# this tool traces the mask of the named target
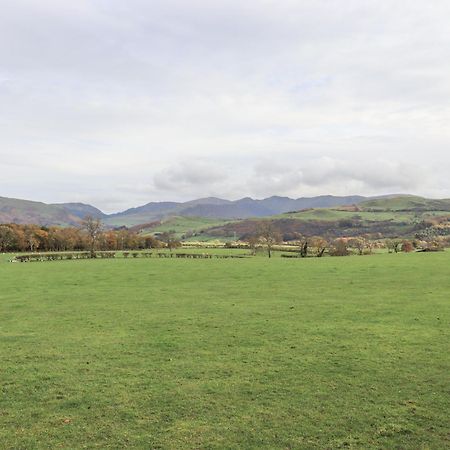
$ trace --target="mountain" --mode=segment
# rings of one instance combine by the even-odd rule
[[[375,239],[379,237],[401,239],[418,239],[442,236],[448,236],[450,232],[450,199],[430,199],[409,195],[387,196],[375,199],[365,200],[357,204],[336,206],[327,208],[310,208],[269,216],[262,219],[253,218],[236,221],[229,221],[209,228],[205,227],[191,228],[194,233],[193,239],[226,241],[238,238],[243,239],[255,234],[262,223],[270,222],[283,236],[283,240],[298,240],[298,235],[307,237],[320,236],[330,240],[340,237],[370,236]],[[163,225],[167,229],[167,225],[164,221]],[[153,231],[159,231],[156,226]]]
[[[99,218],[103,219],[107,216],[103,212],[93,206],[81,203],[45,204],[47,203],[19,199],[0,197],[0,223],[35,224],[43,226],[72,226],[79,225],[81,219],[90,214],[93,218]]]
[[[41,225],[54,225],[63,226],[74,225],[79,221],[79,217],[69,211],[60,205],[52,205],[39,202],[17,199],[0,197],[0,223],[36,224]]]
[[[87,204],[79,203],[63,203],[61,204],[54,204],[48,206],[54,206],[61,207],[72,215],[82,219],[87,216],[92,216],[90,217],[102,219],[108,216],[97,208],[93,206]]]
[[[325,207],[356,204],[368,198],[357,196],[341,197],[327,196],[293,199],[286,197],[275,196],[262,200],[256,200],[248,197],[233,201],[212,197],[198,199],[186,202],[153,202],[118,213],[107,215],[94,206],[81,203],[69,203],[53,204],[10,198],[0,197],[0,223],[32,223],[44,226],[58,225],[63,226],[70,226],[79,224],[80,220],[87,215],[102,219],[108,226],[132,226],[163,219],[174,216],[199,217],[227,219],[240,219],[254,217],[260,217],[313,207]]]
[[[104,221],[111,226],[132,226],[166,218],[172,216],[202,217],[226,219],[243,219],[253,217],[263,217],[307,208],[341,206],[357,204],[368,199],[367,197],[355,196],[338,197],[334,196],[323,196],[293,199],[286,197],[273,196],[259,201],[248,197],[233,201],[226,200],[213,197],[205,198],[182,203],[174,202],[152,202],[145,205],[108,216]]]
[[[107,215],[93,206],[81,203],[47,204],[40,202],[0,197],[0,223],[31,223],[48,226],[53,225],[69,226],[79,224],[81,219],[87,215],[102,219],[109,227],[125,226],[129,227],[161,220],[176,216],[231,220],[264,217],[314,208],[348,207],[355,205],[366,210],[397,210],[418,211],[433,210],[450,211],[450,200],[436,200],[408,195],[387,196],[370,198],[359,196],[348,196],[340,197],[328,195],[323,196],[292,199],[287,197],[274,196],[259,200],[248,197],[233,201],[212,197],[198,199],[186,202],[153,202],[118,213]]]

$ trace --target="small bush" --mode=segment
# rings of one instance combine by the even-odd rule
[[[333,256],[345,256],[349,255],[348,244],[346,240],[344,239],[336,239],[338,240],[334,241],[333,245],[330,251],[330,255]]]
[[[407,252],[405,253],[413,252],[414,250],[414,246],[412,242],[410,241],[403,241],[401,248],[402,252]]]

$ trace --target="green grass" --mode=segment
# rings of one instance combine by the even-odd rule
[[[322,234],[329,234],[333,236],[339,236],[342,231],[340,227],[340,221],[348,222],[352,221],[365,229],[359,230],[359,233],[376,235],[380,234],[391,237],[414,238],[416,231],[416,224],[434,217],[443,217],[450,218],[450,200],[431,200],[410,196],[403,196],[390,199],[373,200],[361,203],[358,211],[333,208],[315,208],[281,214],[260,218],[249,219],[244,221],[248,229],[252,229],[252,221],[259,221],[263,220],[272,221],[283,231],[297,226],[299,233],[304,233],[305,226],[311,231],[311,225],[320,223]],[[224,229],[230,235],[234,227],[215,228],[211,229],[206,228],[201,236],[204,241],[219,239],[223,241],[234,240],[234,236],[222,236]],[[288,225],[282,219],[293,219],[297,221]],[[327,232],[323,230],[324,226],[328,221]],[[236,230],[244,229],[236,223]],[[357,227],[350,234],[358,233]]]
[[[266,449],[443,449],[449,447],[449,329],[450,252],[435,254],[390,254],[345,258],[210,260],[123,259],[7,264],[8,255],[0,255],[0,347],[1,355],[0,440],[2,449],[66,448]]]
[[[302,220],[311,220],[334,221],[345,219],[355,219],[357,218],[367,222],[376,221],[381,221],[390,220],[396,222],[411,222],[416,216],[412,211],[411,213],[405,212],[383,211],[375,212],[361,211],[357,212],[351,211],[344,211],[332,209],[321,208],[291,213],[286,213],[275,217],[280,218],[292,218]],[[448,215],[448,213],[444,213],[443,215]]]
[[[446,217],[450,216],[450,211],[429,210],[423,212],[405,211],[388,211],[384,210],[374,211],[360,211],[356,212],[324,208],[308,210],[292,213],[287,213],[276,216],[273,218],[289,218],[301,220],[337,221],[344,219],[359,219],[366,223],[382,221],[391,221],[399,223],[410,223],[422,220],[428,216],[439,216]]]
[[[383,198],[365,201],[359,204],[360,207],[365,208],[384,210],[412,210],[417,209],[430,211],[443,209],[448,212],[450,209],[450,199],[427,199],[422,197],[409,195],[404,195],[388,198]]]
[[[227,220],[216,218],[189,216],[181,216],[173,215],[163,220],[160,226],[149,229],[148,232],[174,230],[179,233],[184,233],[190,230],[194,231],[198,231],[204,228],[222,225],[230,221]],[[151,222],[157,219],[148,216],[146,213],[142,213],[129,216],[107,218],[103,221],[106,223],[113,226],[128,226],[128,227]]]
[[[208,234],[204,233],[203,233],[196,236],[194,236],[181,240],[184,242],[204,242],[206,243],[211,242],[224,243],[228,241],[234,241],[234,235],[232,236],[212,236]]]
[[[210,227],[220,226],[230,222],[226,220],[203,217],[194,217],[174,216],[164,221],[158,226],[148,230],[151,234],[169,231],[174,231],[178,238],[189,231],[198,232]]]

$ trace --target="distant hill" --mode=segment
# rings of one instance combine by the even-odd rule
[[[154,202],[119,213],[108,216],[105,223],[114,226],[130,226],[162,219],[172,216],[199,217],[204,217],[222,219],[244,219],[254,217],[261,217],[314,207],[327,207],[357,204],[369,198],[360,196],[348,196],[344,197],[326,196],[293,199],[286,197],[273,196],[262,200],[256,200],[249,197],[234,201],[227,200],[211,197],[182,203],[172,202]]]
[[[24,200],[0,197],[0,223],[36,224],[41,225],[54,225],[63,226],[74,225],[79,221],[79,217],[68,210],[61,205],[52,205],[39,202]]]
[[[108,216],[97,208],[93,206],[87,204],[79,203],[63,203],[61,204],[54,204],[49,206],[56,206],[61,207],[67,211],[74,216],[78,217],[78,218],[82,219],[88,215],[94,218],[98,218],[102,219]]]
[[[367,200],[359,204],[360,207],[366,210],[383,211],[389,210],[394,211],[415,211],[419,212],[428,211],[450,211],[450,199],[428,199],[418,196],[402,195],[396,197],[386,198],[382,198]]]
[[[337,237],[370,236],[375,239],[381,236],[392,238],[417,238],[447,235],[450,231],[450,199],[429,199],[408,195],[400,196],[386,196],[381,198],[366,200],[357,204],[347,206],[343,205],[326,208],[308,208],[298,211],[293,211],[276,215],[271,215],[262,219],[255,218],[229,222],[224,224],[200,230],[193,236],[193,240],[197,239],[206,240],[210,239],[233,240],[236,235],[241,240],[255,233],[262,221],[270,221],[282,233],[284,240],[297,239],[299,235],[308,237],[319,235],[331,240]]]
[[[233,201],[212,197],[198,199],[186,202],[153,202],[118,213],[107,215],[94,206],[80,203],[44,204],[46,203],[10,198],[0,197],[0,223],[33,223],[41,225],[58,225],[65,226],[78,224],[81,219],[87,215],[102,219],[108,225],[112,227],[121,226],[133,226],[169,218],[174,216],[197,217],[202,217],[214,219],[244,219],[254,217],[262,217],[300,209],[315,207],[326,207],[356,204],[368,199],[360,196],[339,197],[327,196],[293,199],[286,197],[274,196],[263,200],[256,200],[248,197]]]
[[[288,213],[296,214],[299,210],[304,217],[303,210],[318,209],[313,215],[336,214],[322,210],[325,208],[342,208],[354,211],[450,211],[450,200],[435,200],[414,196],[405,195],[370,198],[359,196],[329,196],[308,197],[293,199],[286,197],[274,196],[259,200],[248,197],[233,201],[212,197],[198,199],[186,202],[153,202],[117,213],[108,215],[93,206],[81,203],[48,204],[40,202],[0,197],[0,223],[8,223],[13,222],[22,224],[31,223],[48,226],[53,225],[67,226],[79,224],[80,220],[87,215],[102,219],[107,226],[113,227],[124,226],[130,227],[169,219],[175,217],[217,219],[226,221],[273,216]]]

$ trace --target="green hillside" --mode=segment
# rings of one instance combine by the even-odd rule
[[[202,234],[203,231],[209,228],[223,225],[229,222],[229,221],[219,219],[200,217],[192,217],[174,216],[153,227],[143,230],[141,234],[154,234],[171,231],[175,232],[177,237],[181,238],[187,234],[192,235]]]
[[[368,235],[376,238],[380,236],[387,237],[412,237],[423,234],[425,230],[434,232],[433,220],[441,221],[439,235],[447,232],[446,218],[450,218],[450,200],[446,199],[440,200],[427,199],[413,196],[400,196],[398,197],[386,198],[364,202],[358,205],[333,208],[314,208],[281,214],[264,218],[239,221],[212,228],[205,231],[204,236],[208,236],[212,239],[220,238],[226,241],[234,235],[243,238],[255,232],[261,220],[270,220],[281,232],[286,240],[297,234],[308,236],[321,235],[329,238]]]
[[[313,209],[311,210],[301,211],[294,213],[288,213],[277,216],[279,218],[292,218],[300,220],[310,220],[333,221],[348,219],[359,219],[367,221],[371,221],[390,220],[400,222],[411,220],[416,215],[412,212],[396,212],[380,210],[376,212],[370,211],[354,211],[330,209]]]
[[[329,228],[331,234],[345,222],[364,228],[365,234],[373,231],[386,232],[390,235],[409,235],[416,225],[432,216],[450,216],[450,199],[428,199],[416,196],[404,195],[395,197],[386,197],[364,201],[352,205],[302,209],[274,215],[269,212],[264,215],[260,214],[270,201],[282,201],[278,198],[259,201],[249,199],[232,202],[216,199],[202,199],[181,204],[170,202],[151,203],[144,206],[108,216],[93,206],[76,203],[54,204],[0,197],[0,223],[36,224],[45,226],[56,225],[65,226],[78,225],[82,217],[88,214],[101,218],[107,227],[131,227],[144,234],[152,234],[174,230],[179,238],[206,240],[209,236],[213,239],[220,237],[232,238],[240,233],[245,223],[253,224],[255,220],[272,220],[280,222],[284,228],[286,220],[297,221],[298,224],[308,224],[308,232],[313,232],[314,223],[318,225],[318,234]],[[248,219],[222,219],[214,217],[210,208],[229,208],[231,204],[240,208],[247,214]],[[203,216],[193,214],[193,210],[202,212]],[[256,211],[254,217],[248,215],[251,211]],[[337,234],[345,233],[345,228]],[[212,204],[199,204],[208,201]],[[226,227],[226,231],[219,229]],[[299,228],[300,233],[305,231]],[[183,214],[184,209],[188,214]]]
[[[391,198],[384,198],[365,201],[359,204],[359,207],[364,210],[373,210],[412,211],[450,211],[450,199],[427,199],[422,197],[405,195]]]

